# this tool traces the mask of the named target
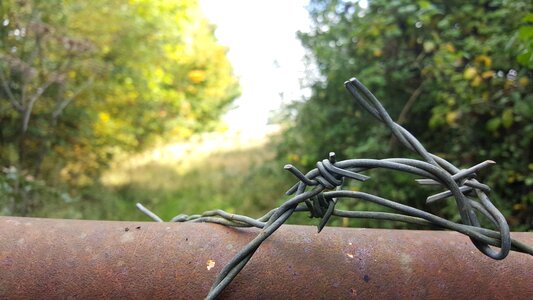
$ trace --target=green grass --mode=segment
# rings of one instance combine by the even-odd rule
[[[220,142],[220,137],[212,136],[205,140],[199,140],[180,145],[164,146],[144,154],[126,157],[116,162],[103,178],[104,185],[97,191],[91,191],[93,195],[75,206],[81,211],[82,217],[94,219],[147,220],[145,216],[135,209],[135,203],[140,202],[166,220],[180,213],[197,214],[207,210],[222,209],[231,212],[258,217],[278,205],[285,191],[294,181],[284,172],[282,164],[274,160],[274,150],[264,141],[241,142],[233,140]]]

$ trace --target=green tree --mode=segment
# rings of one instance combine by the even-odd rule
[[[533,229],[533,158],[531,153],[533,132],[533,105],[530,63],[524,58],[531,44],[531,36],[527,33],[531,20],[528,14],[533,7],[529,1],[458,1],[370,0],[367,8],[360,7],[357,1],[337,1],[311,0],[308,10],[315,24],[310,31],[299,35],[303,44],[310,52],[310,60],[316,63],[319,73],[318,79],[310,83],[312,97],[290,107],[291,121],[285,135],[285,143],[280,148],[280,154],[309,169],[316,161],[325,157],[329,151],[337,152],[339,158],[384,157],[410,154],[398,147],[382,124],[378,124],[351,101],[342,83],[354,75],[374,92],[396,120],[420,138],[430,151],[443,156],[457,165],[466,167],[487,159],[497,160],[497,166],[482,174],[486,182],[493,187],[492,198],[508,217],[511,225],[520,229]],[[396,174],[378,173],[375,179],[356,187],[412,205],[424,206],[425,197],[433,191],[413,188],[413,179]],[[444,205],[428,208],[450,218],[457,218],[454,209]],[[366,204],[359,203],[351,207],[357,209],[374,208]]]
[[[161,139],[183,139],[196,132],[215,129],[220,116],[239,93],[238,84],[226,55],[226,48],[218,44],[214,35],[214,28],[202,14],[195,0],[170,1],[166,0],[150,1],[141,0],[105,1],[8,0],[0,2],[0,165],[6,168],[0,186],[0,201],[30,203],[37,197],[36,193],[23,192],[25,186],[30,188],[33,181],[42,179],[54,186],[82,187],[94,184],[102,170],[116,153],[139,150]],[[18,208],[6,213],[25,214],[29,212]],[[19,205],[15,207],[28,207],[32,205]]]

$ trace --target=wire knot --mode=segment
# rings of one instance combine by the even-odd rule
[[[319,224],[317,225],[318,233],[320,233],[327,223],[332,215],[334,211],[337,200],[336,198],[328,198],[324,196],[324,193],[320,193],[310,200],[308,199],[304,202],[308,208],[310,212],[310,218],[320,218]]]
[[[291,172],[294,176],[300,180],[300,181],[290,188],[286,193],[286,195],[292,195],[299,189],[303,189],[307,186],[321,186],[325,189],[331,190],[342,186],[345,177],[363,181],[370,179],[371,177],[360,174],[356,172],[343,169],[335,166],[336,160],[336,156],[334,152],[329,152],[329,158],[316,163],[317,168],[310,172],[304,175],[299,169],[290,164],[285,165],[285,170]]]
[[[292,165],[289,164],[284,167],[301,181],[299,182],[286,192],[287,196],[293,194],[299,190],[305,190],[305,186],[320,186],[325,190],[341,189],[344,182],[344,178],[350,178],[362,181],[367,181],[370,177],[360,174],[356,172],[343,169],[335,166],[336,160],[336,156],[334,152],[330,152],[328,158],[316,163],[317,168],[310,172],[304,175],[301,171]],[[310,212],[310,218],[322,218],[318,225],[318,232],[320,232],[327,223],[334,210],[337,198],[326,198],[322,192],[317,195],[304,201]]]

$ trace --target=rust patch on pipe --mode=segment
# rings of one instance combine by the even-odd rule
[[[513,252],[503,261],[492,260],[476,250],[467,237],[453,232],[333,228],[326,228],[318,235],[315,227],[284,225],[263,243],[249,263],[223,293],[222,298],[312,299],[331,298],[487,298],[527,299],[533,295],[533,256]],[[85,298],[200,298],[205,297],[216,275],[238,250],[257,235],[257,230],[230,228],[212,224],[91,221],[0,217],[0,298],[16,299]],[[533,233],[513,233],[514,238],[533,245]],[[209,271],[209,260],[215,262]]]

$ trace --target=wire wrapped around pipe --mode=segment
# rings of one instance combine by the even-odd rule
[[[466,169],[461,170],[446,160],[427,151],[415,137],[400,125],[394,122],[383,106],[371,92],[357,79],[353,78],[344,84],[357,103],[378,120],[384,123],[404,146],[418,154],[423,160],[403,158],[373,159],[353,159],[337,161],[334,153],[330,153],[328,159],[317,162],[316,167],[305,174],[292,165],[286,165],[285,169],[295,176],[298,182],[285,193],[293,196],[279,207],[256,219],[219,210],[207,211],[200,215],[189,216],[181,214],[173,218],[172,222],[207,222],[236,227],[256,227],[261,229],[258,236],[241,249],[217,276],[206,299],[215,299],[245,266],[262,243],[285,222],[295,212],[309,212],[311,217],[320,218],[318,232],[324,227],[331,216],[385,220],[437,227],[452,230],[467,235],[475,246],[484,254],[494,259],[504,259],[511,250],[533,255],[533,247],[511,238],[509,227],[503,215],[492,203],[486,193],[490,193],[490,187],[477,181],[475,172],[494,163],[493,161],[486,161]],[[385,169],[397,171],[421,177],[416,179],[419,184],[442,186],[445,190],[427,198],[427,204],[453,197],[455,201],[462,223],[453,222],[425,211],[377,196],[362,192],[347,191],[342,189],[345,180],[354,179],[363,182],[371,178],[361,173],[372,169]],[[335,209],[336,204],[344,199],[355,199],[371,202],[394,210],[400,213],[349,211]],[[484,215],[495,227],[498,231],[482,228],[476,214]],[[136,204],[140,210],[155,221],[162,222],[161,218],[140,204]],[[492,246],[500,249],[495,250]]]

